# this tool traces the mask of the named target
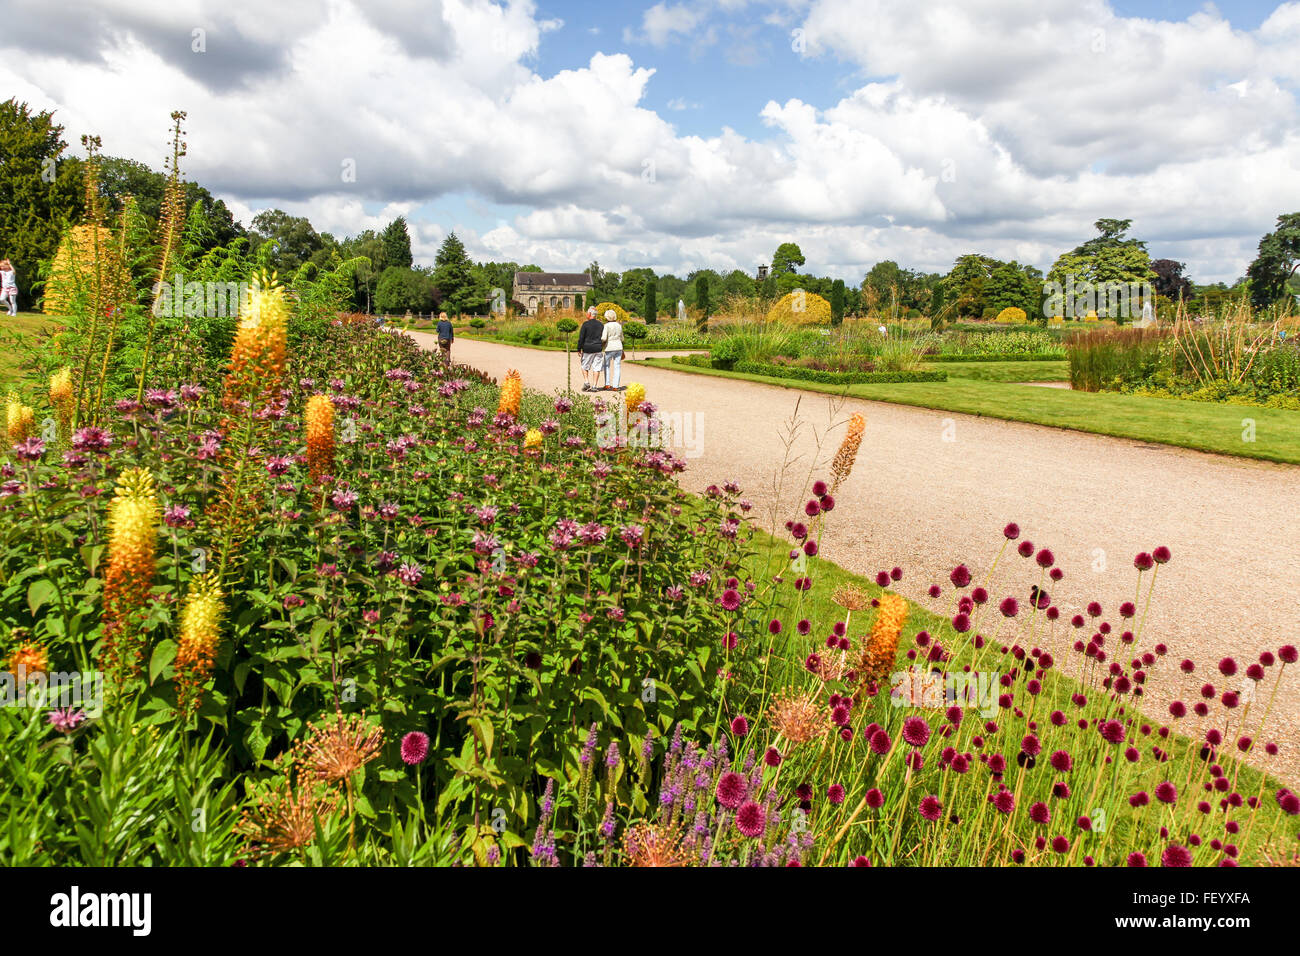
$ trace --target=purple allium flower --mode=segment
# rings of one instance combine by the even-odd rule
[[[715,791],[715,796],[719,804],[729,809],[736,809],[744,803],[748,793],[748,781],[744,775],[734,772],[726,772],[719,779]]]
[[[915,747],[924,746],[931,737],[931,729],[927,721],[920,717],[909,717],[903,723],[902,738],[909,744]]]
[[[1177,789],[1175,785],[1168,781],[1164,781],[1155,787],[1155,795],[1158,800],[1167,804],[1172,804],[1176,802],[1177,798]]]
[[[744,836],[751,838],[757,838],[764,832],[766,821],[763,808],[758,804],[752,801],[747,801],[737,810],[736,821],[737,827]]]
[[[1126,865],[1133,868],[1144,868],[1148,865],[1145,855],[1137,850],[1128,855]]]
[[[1003,532],[1004,536],[1009,540],[1014,540],[1018,538],[1020,534],[1020,530],[1019,525],[1013,522],[1008,524],[1004,527]]]
[[[1192,854],[1187,848],[1177,844],[1170,844],[1161,855],[1161,866],[1166,867],[1190,867],[1192,863]]]
[[[955,587],[960,588],[964,588],[969,585],[971,578],[969,570],[965,565],[959,565],[950,572],[950,579]]]
[[[865,795],[865,801],[868,807],[872,809],[879,809],[884,804],[884,796],[881,790],[873,787],[869,789]]]
[[[1000,603],[999,608],[1004,617],[1015,617],[1018,613],[1018,601],[1013,597],[1008,596]]]
[[[427,758],[429,747],[429,738],[425,733],[418,731],[413,731],[406,734],[401,741],[401,759],[408,765],[416,765],[422,763]]]
[[[1050,822],[1051,816],[1050,810],[1045,803],[1039,801],[1031,805],[1028,812],[1031,821],[1038,824],[1045,824]]]
[[[737,716],[730,721],[731,732],[737,736],[745,736],[749,730],[748,720],[743,716]]]
[[[922,818],[932,822],[936,821],[941,817],[943,810],[942,805],[936,796],[932,795],[926,795],[920,802],[918,810]]]
[[[1154,563],[1152,555],[1146,552],[1141,552],[1134,557],[1134,566],[1139,572],[1151,569]]]

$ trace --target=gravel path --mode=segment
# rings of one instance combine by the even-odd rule
[[[1119,603],[1134,598],[1133,555],[1165,544],[1174,558],[1161,568],[1146,624],[1147,646],[1162,640],[1171,652],[1153,674],[1144,710],[1158,722],[1174,697],[1192,702],[1203,682],[1241,691],[1245,678],[1224,679],[1214,665],[1231,655],[1245,668],[1261,651],[1300,641],[1300,468],[1038,426],[856,399],[846,401],[815,393],[624,363],[623,382],[640,381],[664,417],[679,413],[697,427],[677,433],[697,440],[699,455],[674,447],[689,462],[681,483],[692,492],[730,478],[739,482],[759,521],[770,530],[801,513],[809,478],[824,477],[851,413],[863,412],[868,424],[855,469],[839,490],[821,542],[823,556],[856,573],[871,575],[899,564],[905,573],[896,590],[938,613],[950,614],[948,571],[965,562],[981,580],[1002,541],[1001,527],[1015,520],[1035,545],[1051,548],[1066,578],[1049,590],[1066,619],[1097,599],[1114,625]],[[499,378],[517,367],[526,386],[545,391],[565,386],[565,354],[461,340],[454,356]],[[1300,664],[1287,667],[1262,740],[1276,740],[1282,752],[1272,759],[1257,751],[1261,765],[1292,783],[1300,782]],[[995,601],[1012,592],[1027,604],[1027,588],[1038,581],[1037,567],[1008,551],[989,590]],[[1269,699],[1278,670],[1276,664],[1259,687],[1251,728]],[[1061,646],[1057,655],[1074,674],[1077,655]],[[1182,676],[1174,662],[1195,659],[1197,674]],[[944,597],[931,601],[925,592],[934,582],[944,586]],[[788,426],[797,407],[798,423],[791,437]],[[1194,731],[1187,717],[1179,729]]]

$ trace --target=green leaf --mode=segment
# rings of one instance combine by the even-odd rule
[[[149,667],[149,678],[150,684],[154,683],[160,673],[172,663],[178,653],[178,645],[170,639],[165,639],[156,646],[151,657]]]
[[[54,599],[58,594],[57,588],[53,582],[46,578],[42,578],[30,583],[27,592],[27,601],[33,615],[37,613],[40,607]]]

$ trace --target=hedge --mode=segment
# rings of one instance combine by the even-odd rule
[[[792,366],[746,361],[735,362],[731,370],[744,374],[811,381],[827,384],[860,384],[947,381],[947,373],[942,371],[878,372],[835,372]],[[671,360],[675,363],[704,368],[713,367],[709,356],[676,356]]]
[[[939,354],[921,356],[925,362],[984,362],[1007,361],[1063,361],[1067,359],[1068,353],[1064,351],[1060,353],[1043,353],[1021,354],[1002,353],[988,354],[990,353],[964,355],[960,354]]]

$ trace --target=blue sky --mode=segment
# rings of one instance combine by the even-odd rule
[[[698,267],[754,269],[783,240],[799,241],[814,271],[855,281],[881,258],[928,271],[946,270],[957,255],[973,251],[1044,266],[1089,236],[1098,217],[1130,218],[1155,255],[1179,259],[1202,282],[1238,278],[1277,216],[1294,210],[1300,163],[1300,0],[1209,5],[1153,0],[685,0],[603,4],[538,0],[238,0],[137,0],[127,8],[111,0],[9,0],[12,15],[0,36],[0,87],[56,114],[72,144],[85,132],[100,135],[106,151],[158,166],[169,111],[188,110],[189,174],[221,195],[245,223],[262,209],[280,207],[340,236],[407,216],[421,262],[453,228],[476,258],[531,262],[566,272],[598,259],[606,268],[652,267],[681,274]],[[354,181],[340,182],[341,162],[359,170]],[[191,49],[195,30],[207,37],[204,51]]]

